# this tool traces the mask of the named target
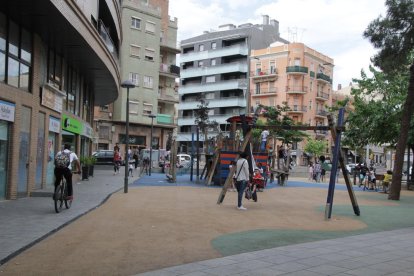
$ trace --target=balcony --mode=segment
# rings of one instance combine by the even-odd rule
[[[273,88],[264,89],[256,90],[252,90],[251,92],[251,96],[254,97],[259,97],[272,96],[277,95],[277,88],[275,87]]]
[[[215,121],[220,124],[226,124],[229,122],[225,121],[229,118],[239,114],[234,114],[230,113],[232,114],[221,114],[209,115],[209,120],[212,121],[214,120]],[[181,126],[191,125],[195,125],[195,121],[194,123],[195,117],[193,116],[180,116],[182,117],[178,117],[178,125]]]
[[[289,94],[306,94],[308,91],[308,87],[304,86],[286,86],[286,93]]]
[[[317,91],[316,99],[325,101],[329,99],[329,94],[321,92],[320,90],[318,93]]]
[[[235,62],[233,63],[227,63],[215,66],[207,67],[195,67],[183,70],[182,70],[181,74],[181,78],[189,78],[203,76],[222,74],[224,73],[239,72],[247,73],[248,72],[247,67],[247,63],[245,62]]]
[[[239,80],[225,80],[212,83],[189,84],[188,85],[180,86],[179,89],[179,94],[182,95],[192,93],[208,92],[215,91],[221,91],[239,89],[246,89],[247,87],[247,83],[246,79],[243,79]]]
[[[192,141],[192,132],[178,132],[177,135],[177,141]],[[218,136],[219,133],[216,131],[208,131],[207,136],[208,139],[214,138]],[[221,130],[221,135],[222,133],[223,137],[230,136],[230,132],[222,131]],[[203,136],[205,135],[200,133],[199,140],[200,141],[204,141],[205,137]],[[195,135],[194,138],[195,139],[196,139]]]
[[[298,66],[289,66],[287,67],[286,68],[286,73],[289,74],[295,74],[304,75],[308,74],[308,67]]]
[[[185,54],[181,54],[180,57],[180,62],[183,63],[209,59],[222,57],[229,56],[237,56],[235,55],[247,56],[248,54],[248,49],[246,45],[244,44],[239,44],[241,45],[236,45],[220,48],[207,51],[196,52],[192,52]]]
[[[327,137],[328,135],[328,131],[324,130],[316,130],[315,133],[315,138],[318,139],[322,139]]]
[[[325,118],[328,114],[329,113],[325,110],[317,110],[316,112],[316,116],[320,117],[324,117]]]
[[[276,81],[278,77],[278,74],[276,69],[271,69],[273,70],[257,71],[252,71],[251,74],[252,79],[254,83],[264,82],[271,81]]]
[[[247,103],[246,104],[246,99],[243,97],[221,97],[223,98],[213,99],[209,99],[207,100],[209,104],[208,107],[211,108],[232,107],[246,107]],[[198,105],[200,105],[200,102],[196,101],[192,101],[186,102],[181,101],[179,105],[179,110],[190,110],[199,109]]]
[[[301,105],[289,105],[290,110],[287,112],[294,113],[302,113],[307,112],[307,106]]]
[[[180,102],[179,101],[178,96],[173,88],[162,88],[158,90],[158,100],[163,102],[175,104]]]
[[[166,114],[157,114],[157,123],[159,124],[170,125],[174,125],[174,119],[172,115]]]
[[[180,68],[177,66],[176,65],[160,64],[160,75],[163,76],[167,77],[174,78],[174,79],[180,77]]]
[[[103,24],[102,20],[99,20],[98,26],[98,30],[99,34],[108,50],[114,57],[117,61],[118,59],[118,54],[110,35],[108,30],[104,23]]]
[[[318,73],[316,79],[317,77],[317,80],[321,82],[326,83],[332,84],[332,80],[329,76],[322,73]]]

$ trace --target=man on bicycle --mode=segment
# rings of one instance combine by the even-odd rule
[[[55,187],[58,185],[64,175],[67,182],[68,194],[67,200],[73,200],[72,174],[72,162],[74,161],[79,173],[81,169],[79,159],[75,153],[70,151],[71,145],[67,143],[64,146],[64,150],[57,153],[55,157],[55,167],[54,171],[55,179]]]

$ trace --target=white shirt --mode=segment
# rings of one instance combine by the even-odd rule
[[[70,162],[68,167],[71,171],[72,167],[72,162],[78,160],[78,158],[76,154],[67,149],[63,150],[64,153],[69,153],[70,151]],[[62,151],[61,151],[57,153],[57,155],[62,154]]]
[[[265,131],[262,131],[261,135],[261,139],[262,141],[266,141],[269,134],[269,131],[267,130],[263,130]]]
[[[248,181],[249,179],[249,165],[247,160],[243,158],[239,158],[236,164],[236,172],[235,172],[237,179],[237,181],[245,180]],[[239,172],[240,170],[240,174]]]

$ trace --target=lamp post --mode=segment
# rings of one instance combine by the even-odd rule
[[[153,132],[153,119],[157,117],[155,116],[157,115],[151,114],[147,116],[151,118],[151,125],[150,142],[150,159],[149,172],[149,176],[151,176],[152,160],[152,148]]]
[[[135,84],[131,81],[130,80],[126,80],[121,83],[121,87],[127,89],[126,108],[126,131],[125,129],[126,140],[125,145],[126,143],[125,160],[125,168],[124,187],[124,193],[128,193],[128,172],[129,160],[128,156],[129,144],[129,89],[135,88]]]

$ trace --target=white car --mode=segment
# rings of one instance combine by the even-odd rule
[[[352,174],[354,172],[356,165],[357,164],[346,164],[346,168],[349,174]]]
[[[191,160],[191,155],[185,154],[177,154],[177,158],[178,164],[183,166],[187,164],[190,164]],[[192,165],[196,165],[197,161],[197,159],[195,158],[193,159],[194,164]]]

